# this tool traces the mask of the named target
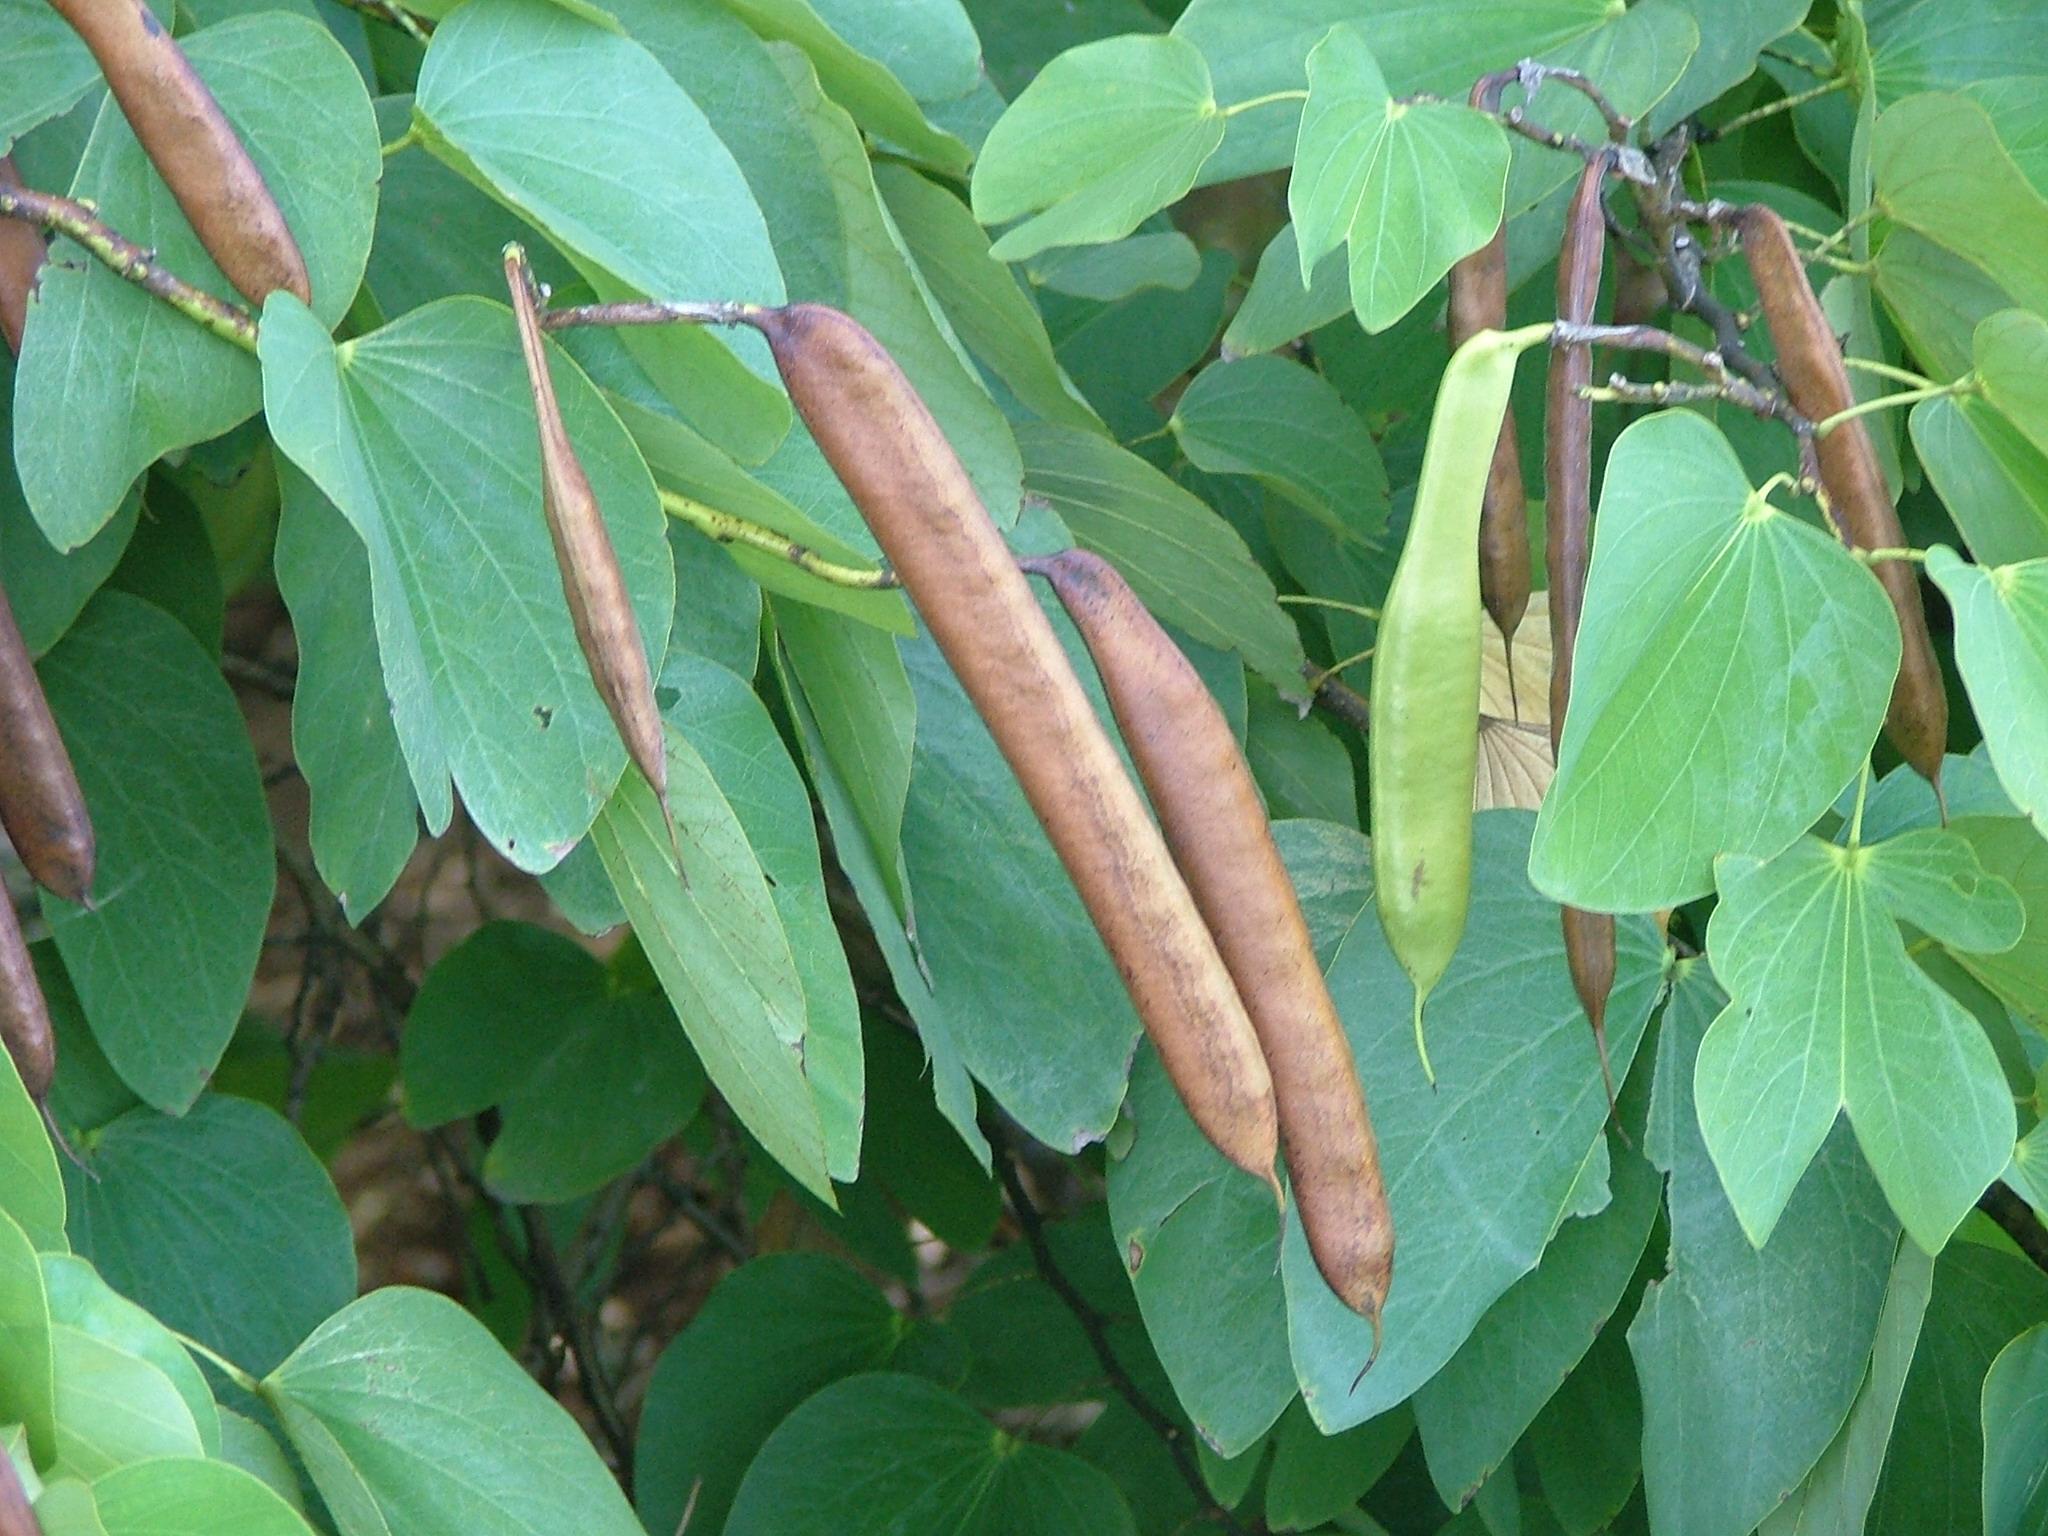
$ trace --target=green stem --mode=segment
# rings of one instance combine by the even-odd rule
[[[1814,436],[1820,439],[1848,421],[1886,409],[1914,404],[1929,399],[1976,392],[1977,386],[1973,377],[1967,376],[1950,384],[1936,385],[1903,391],[1860,402],[1815,423]]]
[[[1334,599],[1304,594],[1282,594],[1276,599],[1280,604],[1325,607],[1350,613],[1377,623],[1381,616],[1378,609]]]
[[[765,526],[709,506],[664,487],[658,491],[663,510],[718,542],[739,545],[773,556],[831,584],[857,590],[893,589],[901,584],[889,569],[869,570],[837,563]]]
[[[173,1330],[167,1330],[185,1348],[212,1364],[239,1387],[253,1396],[261,1393],[261,1381],[209,1347],[186,1334]]]
[[[1876,360],[1845,355],[1843,362],[1848,368],[1918,388],[1935,387],[1936,381],[1907,369]]]
[[[1890,561],[1919,564],[1925,564],[1926,552],[1920,549],[1904,547],[1888,547],[1868,550],[1856,549],[1851,551],[1855,558],[1867,565]]]
[[[1850,82],[1848,76],[1840,76],[1816,86],[1762,105],[1714,127],[1713,136],[1717,139],[1724,138],[1754,123],[1847,88]]]
[[[1859,774],[1857,794],[1848,835],[1848,847],[1860,847],[1862,822],[1871,778],[1870,761],[1866,755]]]
[[[88,204],[22,187],[0,187],[0,216],[18,219],[74,241],[117,275],[149,292],[221,339],[254,355],[257,349],[257,320],[249,311],[189,283],[156,263],[153,253],[135,244],[106,224]]]
[[[1283,101],[1296,100],[1305,101],[1310,93],[1305,89],[1298,88],[1272,92],[1219,109],[1219,115],[1228,118],[1259,107]]]
[[[417,125],[411,125],[396,139],[381,146],[381,156],[387,159],[420,142],[421,138]]]

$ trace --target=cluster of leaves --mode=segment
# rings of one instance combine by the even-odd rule
[[[314,299],[270,298],[252,357],[59,241],[5,387],[0,569],[91,806],[102,852],[93,907],[45,899],[37,960],[61,1035],[54,1115],[86,1166],[63,1169],[19,1082],[0,1079],[0,1432],[47,1533],[698,1532],[1653,1531],[1662,1536],[2041,1529],[2048,1277],[1972,1206],[2001,1179],[2022,1232],[2048,1198],[2048,364],[2048,10],[2037,0],[1568,0],[1391,7],[1332,0],[968,0],[438,0],[377,19],[314,0],[160,0],[292,222]],[[679,326],[557,332],[553,377],[655,660],[684,869],[583,668],[541,514],[535,427],[498,256],[519,239],[562,303],[650,298],[828,302],[856,314],[903,364],[1017,550],[1096,549],[1180,637],[1237,729],[1274,817],[1373,1108],[1400,1246],[1380,1359],[1261,1188],[1210,1150],[1176,1102],[1078,902],[981,724],[901,596],[704,536],[663,507],[711,507],[854,568],[878,552],[753,342]],[[1804,232],[1850,355],[1913,378],[1911,416],[1871,420],[1948,622],[1957,721],[1942,808],[1911,771],[1869,772],[1899,649],[1881,588],[1775,478],[1798,468],[1792,436],[1721,401],[1604,424],[1597,541],[1565,743],[1480,816],[1469,934],[1429,1008],[1435,1089],[1413,1054],[1409,991],[1373,913],[1356,719],[1305,712],[1322,679],[1363,676],[1441,363],[1442,276],[1506,220],[1516,322],[1542,320],[1574,158],[1460,102],[1476,76],[1527,59],[1582,74],[1648,138],[1703,114],[1690,191],[1772,204]],[[624,1201],[678,1140],[753,1214],[794,1203],[843,1257],[773,1254],[737,1267],[659,1359],[627,1438],[593,1329]],[[40,0],[0,0],[0,135],[31,185],[67,189],[183,278],[230,297],[78,45]],[[581,1294],[357,1292],[350,1227],[323,1160],[394,1104],[500,1224],[501,1257],[541,1285],[556,1241],[590,1250]],[[283,856],[396,1026],[396,1057],[255,1050],[245,1012]],[[544,886],[559,924],[484,924],[413,980],[379,940],[393,887],[458,802],[489,847]],[[274,824],[223,656],[225,599],[274,577],[296,639],[291,746],[310,795],[310,870]],[[1557,901],[1624,914],[1607,1034],[1622,1101],[1613,1127],[1557,923]],[[637,1511],[576,1424],[505,1352],[534,1326],[563,1332]],[[1556,136],[1602,140],[1597,103],[1537,72],[1507,102]],[[912,1221],[971,1272],[941,1294],[910,1242]],[[1709,291],[1737,313],[1755,305],[1736,262],[1713,262]],[[1544,441],[1535,389],[1516,399],[1532,472]],[[993,1247],[1006,1187],[1029,1240]],[[1026,1182],[1069,1192],[1042,1227]]]

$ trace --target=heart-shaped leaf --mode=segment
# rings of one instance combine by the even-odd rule
[[[1821,530],[1779,511],[1752,489],[1731,446],[1710,421],[1690,411],[1665,411],[1631,425],[1614,444],[1602,492],[1572,695],[1553,784],[1538,819],[1530,876],[1545,894],[1592,911],[1654,911],[1693,899],[1713,889],[1713,858],[1722,852],[1771,858],[1805,830],[1852,779],[1876,734],[1897,669],[1900,643],[1896,620],[1876,578]]]
[[[1302,114],[1289,200],[1304,285],[1311,283],[1318,261],[1341,244],[1348,244],[1352,305],[1364,329],[1375,334],[1399,320],[1460,258],[1489,241],[1500,223],[1509,161],[1508,144],[1498,124],[1463,105],[1395,100],[1371,48],[1356,27],[1334,28],[1308,57],[1309,98]]]

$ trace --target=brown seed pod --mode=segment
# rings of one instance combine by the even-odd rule
[[[142,0],[48,0],[88,45],[134,134],[183,211],[195,234],[227,280],[252,303],[260,305],[269,292],[282,288],[311,303],[310,279],[302,254],[263,177],[211,93],[173,39]]]
[[[18,219],[0,218],[0,329],[12,354],[20,355],[27,309],[47,248],[42,236],[34,225]],[[19,188],[23,186],[11,156],[0,156],[0,187]]]
[[[1512,638],[1527,609],[1532,586],[1526,498],[1513,412],[1505,412],[1494,447],[1481,514],[1479,544],[1481,597],[1487,612],[1512,652]],[[1448,334],[1452,350],[1480,331],[1505,329],[1507,302],[1507,261],[1504,223],[1488,244],[1452,266],[1448,281]],[[1483,106],[1486,81],[1473,90],[1473,106]],[[1490,92],[1497,105],[1498,89]]]
[[[656,792],[667,815],[666,745],[648,662],[628,588],[596,498],[563,423],[548,364],[533,283],[523,250],[515,244],[504,250],[505,269],[538,419],[544,510],[577,639],[598,692],[634,762]]]
[[[1546,452],[1546,559],[1552,652],[1550,728],[1553,754],[1558,746],[1569,699],[1575,642],[1582,611],[1590,552],[1592,404],[1579,393],[1590,382],[1592,363],[1590,345],[1554,346],[1547,379]],[[1607,239],[1602,199],[1607,161],[1601,156],[1586,166],[1569,207],[1560,255],[1556,292],[1559,321],[1584,325],[1594,318]],[[1574,985],[1594,1034],[1610,1110],[1615,1110],[1615,1088],[1605,1035],[1605,1010],[1616,970],[1614,918],[1565,906],[1561,914],[1567,957]]]
[[[1344,1027],[1328,991],[1294,887],[1273,840],[1265,810],[1232,730],[1197,672],[1112,566],[1091,552],[1072,550],[1022,564],[1049,581],[1089,646],[1119,725],[1172,852],[1247,1008],[1272,1078],[1292,1186],[1312,1255],[1332,1290],[1376,1327],[1391,1279],[1394,1238],[1373,1129]]]
[[[1662,273],[1656,266],[1637,261],[1623,245],[1615,251],[1615,293],[1612,319],[1616,325],[1634,325],[1647,323],[1663,310],[1669,300],[1669,291]]]
[[[1817,423],[1855,404],[1838,341],[1808,280],[1789,231],[1773,209],[1754,203],[1737,211],[1737,228],[1778,356],[1778,370],[1794,409]],[[1902,635],[1902,658],[1887,716],[1886,734],[1902,757],[1938,789],[1948,732],[1948,700],[1928,631],[1915,567],[1894,559],[1872,567],[1892,601]],[[1902,548],[1907,541],[1863,421],[1852,417],[1815,440],[1828,511],[1839,533],[1853,547],[1864,550]]]
[[[12,612],[4,587],[0,587],[0,823],[31,876],[42,886],[74,904],[87,902],[94,876],[95,839],[85,802],[66,750]]]
[[[11,1457],[0,1451],[0,1536],[42,1536],[42,1529],[33,1511]]]
[[[1232,1161],[1274,1187],[1277,1126],[1272,1083],[1250,1020],[1201,916],[1050,624],[940,428],[885,348],[852,318],[827,306],[800,304],[781,308],[743,307],[721,316],[752,325],[766,335],[795,405],[884,550],[938,646],[994,738],[1084,902],[1173,1083],[1202,1132]]]
[[[42,992],[12,902],[0,892],[0,1044],[4,1046],[31,1097],[40,1105],[49,1093],[55,1074],[54,1034]]]

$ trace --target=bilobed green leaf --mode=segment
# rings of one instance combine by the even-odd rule
[[[1871,149],[1876,205],[1888,216],[1980,267],[2018,303],[2030,309],[2048,309],[2048,202],[2028,181],[1999,142],[1995,126],[1979,103],[1960,95],[1928,94],[1905,98],[1878,116]]]
[[[548,869],[581,837],[624,766],[626,754],[578,647],[540,503],[538,431],[510,312],[478,298],[458,297],[422,307],[368,336],[335,347],[302,305],[285,295],[270,302],[262,332],[268,421],[278,445],[338,506],[367,549],[386,693],[430,833],[449,822],[451,774],[478,829],[518,867]],[[605,518],[651,660],[663,656],[673,609],[673,571],[654,485],[634,444],[580,369],[557,349],[549,362],[564,418]]]
[[[97,1336],[54,1322],[50,1330],[53,1347],[57,1452],[54,1470],[61,1475],[93,1480],[123,1465],[169,1456],[204,1457],[205,1450],[189,1408],[170,1379],[153,1364]]]
[[[388,895],[419,839],[418,808],[378,663],[372,577],[363,542],[319,488],[289,459],[278,463],[282,499],[274,555],[277,584],[291,612],[299,665],[292,700],[292,754],[311,794],[309,840],[317,871],[338,897],[350,922],[359,922]]]
[[[1759,1530],[1761,1536],[1861,1536],[1881,1472],[1900,1398],[1914,1355],[1932,1284],[1934,1261],[1909,1240],[1899,1242],[1878,1324],[1869,1369],[1842,1429],[1800,1486],[1768,1516]]]
[[[1988,402],[1965,397],[1943,397],[1920,402],[1909,418],[1914,450],[1976,560],[1989,567],[2048,556],[2048,457],[2035,448],[2010,421]]]
[[[1973,335],[1974,370],[1986,396],[2029,441],[2036,450],[2048,454],[2048,354],[2048,320],[2025,309],[2004,309],[1980,321]]]
[[[1025,457],[1027,491],[1044,498],[1072,532],[1077,543],[1115,563],[1148,608],[1201,643],[1236,651],[1247,665],[1283,691],[1300,693],[1303,656],[1298,632],[1277,602],[1270,577],[1256,564],[1240,535],[1221,517],[1138,456],[1097,435],[1041,422],[1020,426],[1017,439]]]
[[[697,751],[732,809],[763,872],[795,965],[804,1004],[803,1069],[815,1095],[829,1170],[837,1180],[851,1184],[859,1171],[864,1092],[860,1016],[847,961],[831,915],[810,799],[764,704],[744,680],[709,660],[691,657],[663,669],[663,686],[677,690],[673,702],[664,700],[663,716]]]
[[[1251,475],[1326,525],[1341,538],[1366,542],[1385,527],[1389,494],[1386,473],[1362,421],[1324,378],[1299,364],[1278,356],[1263,355],[1209,365],[1196,377],[1178,403],[1170,423],[1184,451],[1198,467],[1209,472]]]
[[[821,1254],[791,1253],[756,1258],[722,1280],[690,1323],[663,1352],[649,1381],[636,1446],[634,1497],[650,1529],[673,1530],[689,1506],[705,1531],[720,1532],[747,1467],[777,1424],[814,1392],[843,1377],[884,1367],[904,1334],[903,1320],[875,1287],[844,1262]]]
[[[2013,887],[2024,909],[2024,930],[2018,943],[2000,952],[1974,951],[1956,945],[1955,957],[1970,973],[2002,999],[2037,1022],[2048,1021],[2048,842],[2026,821],[2015,816],[1957,815],[1950,828],[1971,846],[1984,871]]]
[[[297,1512],[304,1514],[304,1494],[299,1483],[299,1475],[270,1431],[249,1418],[228,1409],[219,1409],[222,1445],[217,1459],[245,1471],[268,1487]]]
[[[355,1301],[327,1321],[263,1382],[262,1393],[308,1468],[343,1536],[384,1536],[399,1529],[422,1536],[485,1536],[489,1533],[571,1529],[595,1536],[639,1536],[641,1529],[613,1479],[574,1420],[538,1387],[475,1318],[444,1296],[406,1288],[389,1288]]]
[[[1613,1199],[1596,1214],[1565,1222],[1535,1270],[1518,1281],[1490,1308],[1458,1352],[1415,1396],[1415,1415],[1432,1481],[1448,1507],[1461,1509],[1510,1454],[1519,1439],[1606,1326],[1640,1260],[1659,1206],[1661,1184],[1647,1160],[1611,1149]]]
[[[2020,1256],[1965,1241],[1949,1245],[1935,1266],[1933,1292],[1900,1403],[1890,1447],[1865,1529],[1869,1536],[1920,1536],[1928,1531],[1977,1531],[1983,1512],[1983,1434],[1980,1408],[1987,1374],[1999,1353],[2017,1336],[2048,1319],[2048,1277]]]
[[[1509,153],[1502,128],[1461,104],[1396,101],[1374,53],[1356,27],[1335,28],[1308,56],[1309,98],[1303,110],[1289,197],[1304,284],[1311,282],[1316,263],[1341,244],[1348,245],[1352,305],[1367,333],[1380,332],[1402,317],[1460,258],[1489,241],[1501,220]]]
[[[747,833],[704,759],[682,734],[667,728],[669,797],[684,860],[679,873],[660,806],[638,773],[627,774],[593,827],[593,840],[658,977],[714,1085],[755,1138],[794,1178],[829,1204],[831,1200],[822,1118],[803,1059],[807,1004],[787,933]]]
[[[2048,1527],[2048,1325],[2037,1325],[2008,1344],[1994,1361],[1983,1383],[1982,1420],[1984,1439],[1984,1536],[2028,1536]]]
[[[1524,812],[1494,811],[1476,816],[1472,912],[1464,945],[1430,1000],[1430,1044],[1438,1081],[1433,1089],[1424,1077],[1414,1046],[1411,1000],[1374,912],[1361,913],[1329,968],[1329,980],[1369,1095],[1401,1251],[1384,1317],[1384,1348],[1355,1392],[1351,1385],[1371,1349],[1372,1329],[1332,1294],[1311,1264],[1299,1223],[1290,1223],[1283,1256],[1291,1350],[1311,1413],[1328,1430],[1363,1422],[1406,1398],[1456,1353],[1490,1306],[1535,1265],[1565,1216],[1584,1165],[1599,1145],[1607,1111],[1597,1056],[1569,978],[1555,906],[1528,885],[1524,873],[1531,818]],[[1661,950],[1647,922],[1619,924],[1619,971],[1605,1021],[1613,1070],[1625,1077],[1660,981]]]
[[[8,449],[0,454],[0,579],[29,656],[38,657],[53,645],[117,564],[136,528],[140,504],[140,485],[133,486],[109,521],[88,542],[65,554],[54,548],[35,521],[25,501],[15,467],[12,429],[15,370],[0,360],[0,440]]]
[[[502,249],[513,240],[525,246],[537,280],[552,287],[573,279],[575,270],[524,218],[416,144],[386,157],[379,187],[376,235],[363,281],[384,320],[436,300],[464,293],[500,297],[506,292]],[[375,103],[380,137],[388,143],[398,141],[411,125],[412,96],[380,96]]]
[[[1982,268],[1911,229],[1894,226],[1876,252],[1876,267],[1871,279],[1875,293],[1883,299],[1907,349],[1928,374],[1943,381],[1958,378],[1972,368],[1971,347],[1975,326],[1986,316],[2012,306],[2013,300]],[[1950,403],[1963,403],[1968,397],[1943,397]]]
[[[846,250],[843,290],[822,297],[855,316],[887,349],[930,409],[999,526],[1010,526],[1020,499],[1021,466],[1011,431],[914,266],[879,192],[867,149],[851,117],[820,91],[818,81],[797,61],[786,61],[786,71],[839,208],[836,238]]]
[[[413,113],[431,149],[539,227],[564,248],[602,298],[711,298],[778,304],[786,292],[762,215],[736,162],[695,103],[645,49],[609,26],[545,0],[498,0],[459,11],[438,29],[419,78]],[[626,340],[666,393],[706,433],[751,458],[765,457],[788,426],[789,414],[761,343],[680,325]],[[520,110],[505,110],[509,81],[516,81]]]
[[[1763,48],[1799,26],[1810,8],[1810,0],[1687,0],[1673,0],[1697,22],[1698,47],[1675,86],[1660,101],[1650,121],[1658,134],[1751,76]]]
[[[1957,665],[1983,731],[1992,762],[2012,802],[2048,836],[2048,557],[1990,568],[1967,563],[1939,544],[1927,552],[1927,572],[1948,599],[1955,616]]]
[[[219,435],[255,413],[262,401],[255,361],[90,258],[60,245],[57,259],[45,265],[24,341],[15,407],[16,466],[30,507],[52,545],[71,550],[92,537],[120,507],[137,473],[161,454]],[[356,292],[371,241],[379,161],[374,115],[355,66],[325,28],[301,16],[266,14],[223,22],[180,40],[195,70],[207,82],[278,202],[307,262],[319,324],[330,327],[346,312]],[[71,194],[94,200],[101,216],[182,278],[238,303],[242,301],[213,265],[110,97],[103,104]]]
[[[1932,829],[1874,845],[1838,848],[1807,837],[1771,862],[1731,856],[1717,865],[1721,899],[1708,930],[1708,950],[1733,999],[1701,1046],[1695,1086],[1700,1127],[1744,1231],[1759,1245],[1768,1239],[1812,1156],[1844,1109],[1894,1210],[1922,1248],[1935,1253],[2009,1158],[2016,1131],[2006,1079],[1981,1029],[1961,1005],[1912,966],[1896,924],[1901,918],[1969,948],[2005,949],[2018,939],[2023,917],[2010,886],[1982,874],[1967,843]],[[1959,888],[1975,885],[1976,899],[1962,898]]]
[[[746,1473],[725,1526],[728,1536],[872,1536],[915,1530],[923,1536],[1065,1536],[1080,1530],[1107,1536],[1135,1536],[1131,1513],[1107,1475],[1071,1454],[1015,1438],[993,1426],[952,1392],[917,1377],[874,1372],[841,1380],[807,1400],[776,1429]]]
[[[1265,1490],[1266,1517],[1273,1531],[1313,1530],[1343,1515],[1387,1472],[1415,1430],[1414,1416],[1404,1405],[1338,1435],[1325,1435],[1298,1401],[1284,1414],[1273,1435],[1274,1452]]]
[[[1149,1335],[1179,1399],[1205,1442],[1228,1457],[1258,1444],[1298,1390],[1287,1360],[1286,1296],[1277,1281],[1279,1221],[1270,1189],[1229,1163],[1195,1130],[1154,1052],[1148,1046],[1134,1065],[1125,1109],[1136,1131],[1129,1152],[1110,1165],[1111,1217]]]
[[[2030,46],[2037,18],[2027,0],[1953,0],[1943,5],[1891,4],[1870,9],[1873,81],[1884,101],[1919,91],[1954,89],[1970,83],[2012,77],[2020,79],[2048,73],[2038,53]]]
[[[1225,332],[1222,352],[1226,360],[1271,351],[1345,315],[1350,307],[1348,266],[1340,253],[1332,251],[1316,264],[1311,280],[1303,280],[1294,228],[1291,222],[1276,235],[1261,256],[1255,276]]]
[[[811,0],[812,7],[848,45],[885,66],[919,102],[942,102],[973,91],[981,71],[981,51],[973,26],[959,0],[910,0],[906,3],[876,8],[862,0]]]
[[[25,1425],[36,1460],[46,1463],[56,1456],[54,1357],[51,1322],[39,1254],[20,1225],[0,1211],[0,1419]]]
[[[121,1467],[93,1479],[91,1490],[105,1536],[269,1536],[311,1536],[311,1527],[291,1504],[251,1473],[222,1461],[170,1455]]]
[[[91,1149],[91,1179],[74,1169],[67,1174],[74,1248],[110,1285],[173,1328],[187,1333],[252,1371],[269,1368],[356,1291],[355,1249],[347,1218],[328,1174],[289,1123],[267,1107],[225,1094],[208,1094],[177,1120],[144,1108],[131,1111],[100,1131]],[[233,1221],[199,1221],[187,1214],[191,1208],[234,1212]]]
[[[903,83],[883,64],[863,54],[833,30],[807,0],[721,0],[762,37],[795,45],[806,54],[828,92],[868,131],[903,148],[945,174],[964,173],[971,159],[964,143],[932,125]],[[827,9],[837,10],[846,0],[838,0]]]
[[[1149,230],[1110,243],[1062,248],[1043,253],[1026,266],[1032,284],[1067,295],[1111,303],[1151,287],[1185,291],[1200,276],[1201,252],[1188,237],[1177,230]]]
[[[68,1245],[65,1235],[65,1197],[55,1151],[34,1101],[30,1098],[10,1055],[0,1050],[0,1212],[15,1221],[38,1251],[66,1252]]]
[[[1628,1335],[1644,1392],[1645,1485],[1654,1529],[1682,1536],[1722,1536],[1747,1531],[1803,1479],[1837,1433],[1864,1378],[1900,1233],[1845,1127],[1831,1137],[1794,1195],[1786,1218],[1764,1248],[1753,1248],[1723,1194],[1695,1115],[1692,1092],[1701,1037],[1726,999],[1702,960],[1684,968],[1663,1017],[1652,1126],[1663,1125],[1670,1171],[1671,1271],[1651,1286]]]
[[[1200,48],[1214,75],[1217,100],[1227,108],[1276,92],[1298,91],[1306,84],[1305,59],[1335,24],[1357,27],[1379,61],[1394,90],[1462,98],[1476,76],[1561,47],[1616,20],[1618,10],[1604,0],[1524,0],[1509,6],[1486,0],[1402,0],[1362,6],[1355,0],[1192,0],[1173,30]],[[1245,110],[1229,119],[1225,143],[1204,171],[1202,183],[1220,182],[1288,165],[1303,107],[1297,96]]]
[[[238,705],[212,662],[174,618],[122,592],[98,595],[40,667],[43,685],[70,752],[94,823],[99,851],[91,910],[44,895],[52,932],[100,1045],[130,1088],[166,1112],[181,1112],[197,1097],[241,1015],[258,959],[275,883],[271,829],[255,757]]]
[[[193,1359],[165,1327],[141,1307],[114,1292],[87,1262],[67,1254],[42,1255],[43,1275],[52,1323],[76,1330],[158,1368],[189,1411],[204,1455],[219,1455],[221,1448],[220,1414],[208,1383]]]
[[[1178,37],[1133,34],[1079,46],[1054,58],[1014,100],[984,142],[972,179],[972,211],[987,225],[1026,218],[996,241],[992,252],[1000,261],[1022,260],[1054,247],[1113,241],[1132,233],[1144,218],[1181,198],[1224,136],[1224,120],[1211,89],[1209,69],[1198,49]]]
[[[1099,434],[1102,424],[1062,374],[1041,316],[1008,267],[991,257],[989,237],[969,209],[956,195],[907,167],[882,163],[873,166],[874,179],[903,243],[959,339],[1029,409],[1049,422]]]
[[[807,701],[823,747],[835,767],[899,916],[908,917],[908,899],[902,883],[902,823],[909,784],[916,727],[916,700],[893,638],[871,627],[854,624],[802,603],[774,603],[777,633],[790,668]]]
[[[1775,856],[1831,804],[1862,763],[1881,721],[1898,663],[1899,629],[1879,583],[1834,540],[1754,493],[1727,439],[1695,412],[1668,410],[1631,425],[1613,445],[1600,502],[1578,665],[1554,782],[1539,813],[1530,877],[1546,895],[1593,910],[1649,912],[1708,893],[1717,853]]]
[[[903,848],[917,922],[918,943],[933,1000],[968,1069],[1032,1135],[1049,1145],[1073,1151],[1107,1134],[1123,1096],[1126,1070],[1139,1027],[1121,983],[1070,882],[988,732],[928,634],[901,645],[917,706],[917,738],[904,819]],[[1104,721],[1110,719],[1084,648],[1049,591],[1038,594]],[[1034,978],[1028,989],[1016,985],[1019,974]]]

